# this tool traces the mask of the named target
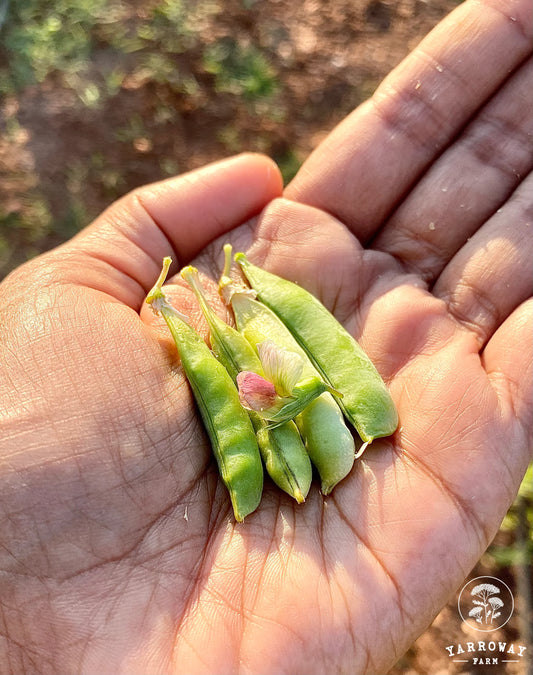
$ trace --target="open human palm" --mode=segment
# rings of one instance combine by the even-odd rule
[[[524,143],[529,123],[524,108],[532,67],[526,30],[532,12],[528,2],[515,2],[511,20],[496,1],[483,7],[465,2],[383,84],[374,97],[340,125],[314,153],[281,199],[280,175],[268,159],[246,155],[131,193],[71,241],[18,269],[0,285],[0,366],[2,546],[0,550],[2,625],[0,672],[163,673],[383,673],[411,644],[464,579],[490,541],[513,498],[531,455],[531,281],[529,277],[532,162]],[[224,240],[248,251],[251,260],[312,290],[361,343],[388,384],[400,414],[400,427],[392,438],[376,440],[327,499],[314,487],[301,506],[267,481],[261,506],[241,524],[236,524],[173,344],[162,322],[143,303],[164,255],[173,255],[178,266],[194,260],[215,303]],[[172,302],[205,331],[197,305],[182,282],[167,285]]]

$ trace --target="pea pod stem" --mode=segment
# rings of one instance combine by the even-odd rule
[[[156,281],[146,298],[146,303],[150,305],[151,309],[156,313],[162,313],[165,319],[165,314],[181,320],[188,325],[188,317],[184,314],[180,312],[168,302],[162,288],[163,285],[166,280],[172,261],[171,257],[167,256],[163,258],[162,268]]]
[[[232,245],[228,243],[223,246],[224,256],[224,268],[218,283],[219,293],[223,300],[226,306],[230,306],[232,297],[236,293],[243,294],[249,297],[255,298],[257,294],[248,286],[237,282],[230,277],[233,259],[232,258]]]

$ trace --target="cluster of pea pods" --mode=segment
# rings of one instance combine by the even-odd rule
[[[172,259],[164,258],[162,272],[146,299],[154,310],[162,314],[173,337],[215,455],[221,477],[228,490],[236,520],[241,521],[259,506],[263,490],[263,465],[275,484],[302,504],[311,486],[313,464],[319,474],[322,492],[327,495],[351,470],[355,460],[372,440],[392,434],[398,426],[398,415],[390,394],[375,367],[359,345],[318,299],[301,287],[250,263],[243,252],[234,257],[250,286],[231,279],[232,250],[229,244],[224,247],[225,265],[219,284],[221,296],[233,311],[236,327],[231,326],[219,317],[208,304],[196,268],[188,266],[180,272],[195,294],[209,327],[211,348],[189,324],[184,316],[168,303],[162,289]],[[363,443],[358,451],[346,420],[354,427]]]

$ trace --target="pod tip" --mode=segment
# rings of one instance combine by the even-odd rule
[[[370,437],[370,439],[363,443],[359,449],[355,454],[354,459],[356,460],[360,458],[363,454],[367,448],[374,439]]]
[[[324,496],[326,496],[330,495],[334,488],[337,484],[338,481],[331,483],[327,483],[323,481],[322,480],[321,487],[321,491]]]
[[[344,394],[326,382],[324,382],[324,390],[331,394],[337,398],[343,398]]]
[[[298,504],[301,504],[305,502],[305,497],[302,492],[298,489],[296,489],[293,494],[294,499],[295,499]]]
[[[196,267],[189,265],[181,269],[180,274],[181,277],[185,279],[189,276],[193,276],[198,274],[198,271]]]

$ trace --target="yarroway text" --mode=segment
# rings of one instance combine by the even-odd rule
[[[466,650],[462,644],[452,645],[445,648],[448,652],[450,656],[458,655],[470,652],[497,652],[509,654],[514,654],[521,657],[527,648],[526,646],[511,644],[504,642],[488,641],[478,641],[476,642],[466,642]]]

